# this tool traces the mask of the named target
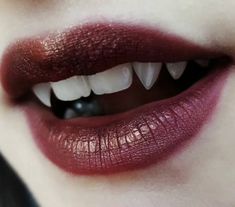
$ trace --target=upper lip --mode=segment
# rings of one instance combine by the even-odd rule
[[[2,80],[2,84],[9,96],[14,97],[19,97],[34,85],[43,82],[58,81],[76,75],[88,75],[103,71],[116,65],[128,62],[132,62],[137,60],[141,62],[171,62],[202,58],[218,57],[219,53],[188,42],[181,38],[171,35],[166,35],[160,31],[138,26],[123,25],[117,24],[89,24],[82,27],[75,27],[68,31],[51,33],[37,38],[31,38],[18,41],[7,49],[2,62],[0,76]]]

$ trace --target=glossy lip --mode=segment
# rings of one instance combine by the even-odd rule
[[[186,41],[181,38],[172,35],[166,34],[160,31],[149,28],[133,25],[125,25],[116,23],[108,24],[90,24],[72,28],[68,31],[57,32],[43,35],[39,37],[18,41],[7,49],[2,61],[1,72],[1,81],[3,86],[10,96],[15,97],[20,96],[37,83],[43,82],[58,81],[76,75],[86,75],[93,74],[123,63],[136,61],[143,62],[174,62],[197,59],[216,57],[222,55],[217,52],[204,48]]]
[[[49,159],[63,169],[74,174],[102,174],[119,172],[144,167],[165,158],[197,134],[213,112],[218,101],[228,73],[227,68],[217,68],[205,78],[183,93],[175,97],[166,100],[154,102],[122,114],[104,117],[92,118],[79,118],[72,120],[59,120],[46,109],[30,101],[21,105],[26,113],[32,133],[39,147]],[[160,62],[169,62],[215,56],[218,54],[199,47],[174,36],[170,36],[158,31],[142,27],[117,24],[94,24],[72,29],[66,32],[49,34],[38,38],[23,40],[11,46],[4,55],[0,73],[3,86],[10,97],[17,97],[25,93],[33,84],[59,80],[75,75],[90,74],[104,70],[121,63],[137,61]]]

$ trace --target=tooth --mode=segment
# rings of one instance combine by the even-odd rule
[[[88,76],[89,85],[94,93],[99,95],[113,93],[124,90],[128,88],[129,88],[132,83],[132,77],[133,79],[131,64],[124,64],[117,66],[108,70],[92,75]]]
[[[78,116],[75,111],[71,109],[67,109],[65,112],[64,117],[64,119],[69,119],[74,118]]]
[[[90,95],[91,90],[88,84],[87,80],[85,76],[73,76],[73,77],[60,81],[56,82],[52,82],[51,85],[55,94],[58,99],[65,101],[72,101],[80,98],[81,97],[86,97]]]
[[[142,83],[147,90],[151,89],[151,88],[154,84],[158,78],[159,75],[162,67],[162,63],[142,63],[136,62],[132,64],[136,73]]]
[[[49,83],[42,83],[35,85],[32,89],[34,93],[39,100],[44,104],[49,107],[51,107],[50,96],[50,94],[51,88]]]
[[[199,59],[194,61],[196,62],[196,63],[203,67],[208,67],[209,65],[209,60]]]
[[[187,64],[187,62],[177,62],[175,63],[167,63],[166,65],[168,70],[170,74],[173,78],[174,79],[176,80],[180,78],[184,72],[186,68]]]

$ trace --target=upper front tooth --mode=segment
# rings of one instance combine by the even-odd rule
[[[142,83],[147,90],[149,90],[154,84],[158,78],[162,67],[162,63],[141,63],[137,62],[132,64],[136,73]]]
[[[39,84],[38,84],[33,87],[33,91],[39,100],[44,104],[49,107],[51,106],[50,97],[51,88],[49,83],[41,83]]]
[[[184,72],[186,68],[187,64],[187,62],[177,62],[175,63],[167,63],[166,65],[168,70],[172,77],[176,80],[180,78]]]
[[[112,93],[124,90],[128,88],[132,83],[132,78],[133,78],[131,65],[129,64],[122,64],[106,71],[98,73],[97,74],[88,76],[88,78],[89,84],[93,92],[98,95]]]
[[[72,101],[80,98],[81,97],[86,97],[90,95],[91,90],[88,84],[87,80],[85,76],[73,76],[73,77],[60,81],[51,83],[51,85],[55,94],[58,99],[65,101]]]

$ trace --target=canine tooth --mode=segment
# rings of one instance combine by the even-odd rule
[[[162,63],[144,63],[136,62],[132,64],[136,73],[141,82],[147,90],[151,89],[151,88],[154,84],[158,78],[162,67]]]
[[[50,96],[50,94],[51,88],[49,83],[42,83],[35,85],[32,89],[34,93],[39,100],[45,105],[49,107],[51,107]]]
[[[92,75],[88,76],[88,78],[89,84],[93,92],[98,95],[105,94],[113,93],[124,90],[128,88],[129,88],[132,83],[133,76],[132,73],[132,69],[130,64],[122,64],[108,70]]]
[[[200,60],[195,60],[196,63],[203,67],[208,67],[209,65],[209,60],[199,59]]]
[[[188,63],[184,61],[184,62],[168,63],[166,65],[168,70],[170,74],[173,78],[174,79],[176,80],[180,78],[184,72],[186,68],[187,64]]]
[[[72,101],[80,98],[81,97],[86,97],[90,95],[91,90],[88,84],[87,80],[85,76],[73,76],[73,77],[60,81],[56,82],[52,82],[51,85],[55,94],[58,99],[65,101]]]

